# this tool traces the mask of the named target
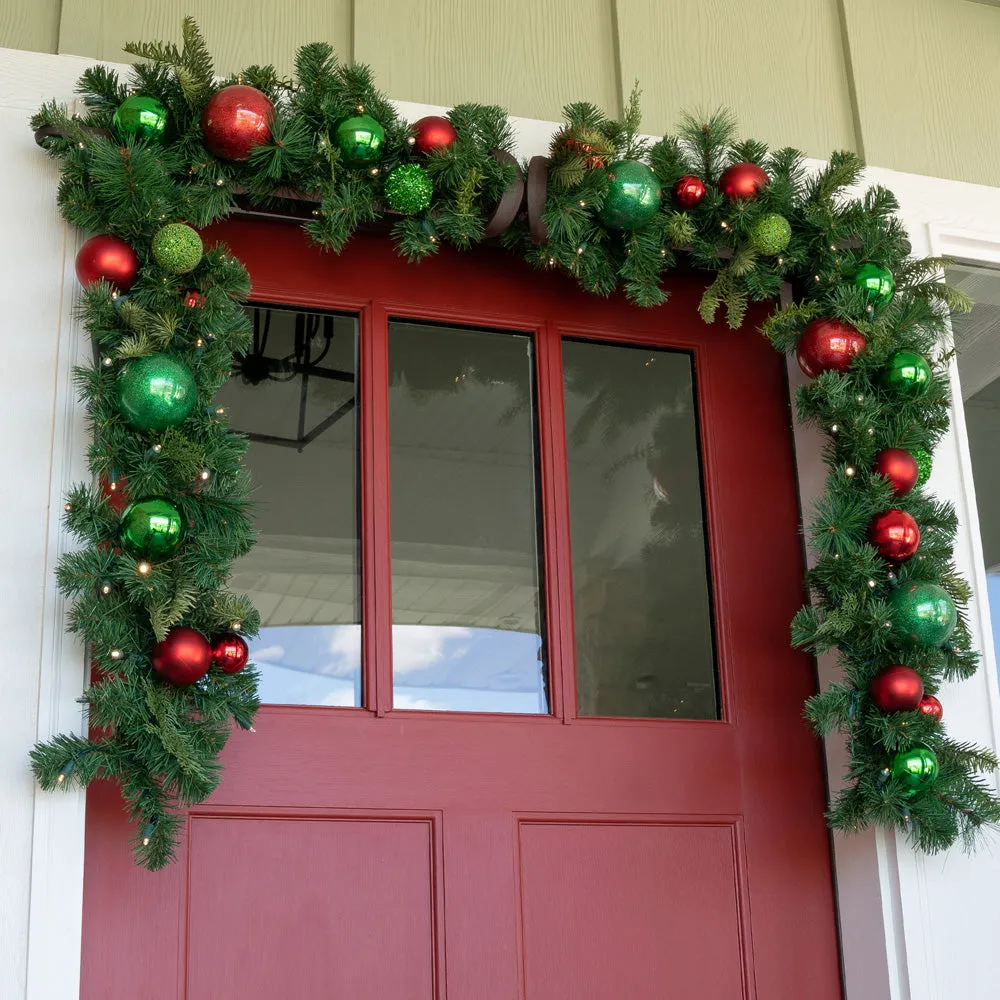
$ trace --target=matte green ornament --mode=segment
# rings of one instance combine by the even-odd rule
[[[163,138],[168,116],[167,108],[156,98],[145,95],[134,95],[125,99],[116,110],[113,117],[113,124],[119,136],[124,139],[129,138],[151,141],[159,140]]]
[[[612,228],[624,230],[636,230],[652,220],[658,211],[661,197],[661,185],[655,174],[646,164],[631,160],[619,160],[608,166],[609,188],[599,215],[602,222]]]
[[[190,415],[197,401],[197,387],[191,371],[181,362],[165,354],[155,354],[130,361],[121,372],[117,381],[119,407],[126,421],[136,430],[142,432],[152,431],[159,432],[179,425]]]
[[[382,126],[370,116],[364,114],[344,120],[337,128],[335,134],[335,142],[341,153],[344,161],[348,166],[357,167],[373,164],[379,160],[384,142],[385,132]]]
[[[433,183],[431,177],[423,167],[416,164],[410,164],[397,167],[389,175],[385,184],[385,198],[390,207],[396,211],[406,214],[415,214],[427,208],[430,204],[433,192]]]
[[[768,213],[761,217],[751,230],[750,239],[751,246],[759,253],[766,256],[774,256],[785,250],[790,242],[792,231],[791,226],[787,219],[778,213]]]
[[[910,452],[913,456],[917,464],[919,472],[916,485],[921,488],[928,480],[932,473],[932,456],[925,448],[910,448]]]
[[[924,582],[918,582],[905,585],[896,590],[890,599],[891,617],[896,630],[911,642],[930,647],[940,647],[951,635],[957,625],[957,610],[949,594],[940,585]]]
[[[870,262],[861,265],[855,273],[854,278],[855,286],[864,290],[869,307],[876,308],[886,305],[892,300],[894,293],[894,278],[888,270]]]
[[[173,504],[161,497],[131,503],[122,514],[120,537],[121,547],[133,557],[139,559],[157,559],[172,556],[177,550],[183,538],[183,524],[180,512]]]
[[[204,252],[203,244],[200,236],[192,227],[182,223],[172,223],[159,228],[152,241],[152,252],[157,264],[168,273],[177,275],[187,273],[193,270],[201,260]]]
[[[900,350],[891,355],[880,373],[881,383],[887,388],[897,390],[907,395],[916,395],[922,392],[931,381],[931,368],[923,356],[913,351]]]
[[[906,751],[898,752],[893,759],[891,767],[892,775],[904,785],[906,797],[911,797],[931,786],[938,775],[938,762],[934,753],[927,748],[918,746]]]

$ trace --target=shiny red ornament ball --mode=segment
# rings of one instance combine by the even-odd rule
[[[203,306],[206,300],[204,295],[196,290],[188,291],[184,300],[184,305],[188,308],[195,308]]]
[[[209,100],[202,113],[201,126],[205,144],[211,153],[225,160],[240,162],[248,160],[253,146],[271,141],[271,127],[274,117],[274,106],[265,94],[255,88],[244,85],[232,85],[217,92]]]
[[[940,722],[943,716],[943,706],[939,699],[932,695],[924,695],[920,700],[917,707],[922,713],[932,718],[936,721]]]
[[[87,287],[103,279],[122,292],[128,291],[134,283],[137,277],[140,263],[137,254],[127,242],[114,235],[105,234],[92,237],[86,241],[78,252],[75,263],[76,274],[82,286]]]
[[[751,200],[757,197],[761,189],[769,183],[770,178],[762,168],[752,162],[744,162],[735,164],[727,168],[722,174],[719,181],[719,190],[730,200]]]
[[[245,667],[248,660],[248,645],[242,637],[232,632],[214,637],[212,641],[211,651],[213,663],[226,673],[237,673]]]
[[[128,482],[126,477],[119,476],[114,479],[102,474],[99,481],[100,492],[107,502],[110,509],[120,516],[130,502],[128,494]]]
[[[885,477],[889,480],[894,493],[898,496],[905,495],[915,486],[919,476],[919,468],[915,457],[904,449],[896,448],[889,448],[881,451],[876,455],[873,468],[876,473]]]
[[[421,155],[425,155],[434,150],[447,148],[457,140],[457,132],[452,124],[447,118],[440,116],[427,116],[418,120],[413,126],[414,150]]]
[[[892,665],[884,668],[875,675],[869,686],[869,693],[876,706],[883,712],[900,712],[917,710],[923,696],[923,683],[918,673],[910,667],[902,665]]]
[[[824,371],[833,370],[843,373],[849,369],[855,356],[865,350],[867,343],[865,338],[854,326],[834,318],[817,318],[806,326],[798,341],[796,355],[799,366],[808,377],[815,377]]]
[[[702,179],[693,175],[685,175],[680,178],[673,187],[673,195],[675,203],[682,209],[687,210],[695,208],[702,200],[706,193],[706,185]]]
[[[920,542],[920,528],[910,514],[898,509],[891,509],[876,516],[869,526],[869,539],[876,547],[883,558],[893,562],[900,562],[910,558],[916,553]]]
[[[212,648],[206,639],[195,629],[181,626],[171,629],[163,640],[155,645],[152,652],[152,667],[164,679],[177,686],[189,685],[205,676],[209,669],[212,658]]]

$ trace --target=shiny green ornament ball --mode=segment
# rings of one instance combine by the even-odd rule
[[[158,559],[172,556],[177,550],[183,538],[183,523],[179,510],[164,498],[152,498],[130,504],[122,514],[120,537],[121,546],[128,554],[138,559]]]
[[[918,395],[929,385],[931,378],[931,369],[925,358],[916,352],[901,350],[891,355],[882,370],[880,378],[884,387],[897,390],[906,395]]]
[[[909,449],[917,464],[919,472],[916,485],[921,488],[928,480],[932,473],[932,456],[926,449],[920,448]]]
[[[203,244],[201,238],[195,229],[183,223],[173,223],[164,226],[157,231],[152,241],[152,252],[157,264],[166,272],[177,275],[187,273],[193,270],[201,260],[204,252]]]
[[[662,190],[659,180],[648,166],[638,161],[623,160],[612,163],[608,168],[609,188],[600,212],[600,220],[609,227],[624,230],[637,230],[652,220],[659,209]]]
[[[135,430],[142,432],[159,432],[183,423],[192,412],[197,402],[197,387],[191,371],[181,362],[165,354],[155,354],[130,361],[120,373],[117,383],[119,409],[126,420]]]
[[[938,774],[938,762],[934,752],[921,746],[896,754],[892,762],[891,771],[894,777],[900,780],[908,797],[914,796],[932,785]]]
[[[886,305],[892,300],[894,293],[894,278],[888,270],[873,263],[863,263],[854,275],[854,285],[865,292],[867,302],[870,307],[875,308]]]
[[[144,95],[134,95],[125,99],[114,113],[113,122],[117,134],[123,139],[129,138],[150,141],[162,140],[165,131],[168,115],[167,108],[156,98]]]
[[[790,242],[792,231],[791,226],[787,219],[777,213],[767,213],[754,226],[750,235],[750,245],[760,254],[766,256],[774,256],[785,250]]]
[[[410,164],[395,168],[389,175],[385,184],[385,195],[387,203],[393,210],[406,214],[415,214],[427,208],[430,204],[433,192],[433,183],[429,174],[424,168],[416,164]]]
[[[337,128],[335,134],[335,142],[347,166],[358,167],[373,164],[379,160],[385,138],[385,132],[382,126],[370,116],[364,114],[344,120]]]
[[[891,619],[896,630],[909,641],[930,647],[940,647],[951,635],[957,625],[957,610],[949,594],[940,585],[924,582],[905,585],[896,590],[890,599]]]

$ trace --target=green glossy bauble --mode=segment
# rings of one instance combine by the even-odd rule
[[[957,613],[955,605],[948,593],[940,585],[924,582],[902,585],[892,596],[890,601],[892,622],[896,630],[909,641],[931,647],[939,647],[950,637],[957,624]]]
[[[893,776],[901,781],[908,797],[915,795],[931,786],[938,775],[938,762],[934,753],[925,747],[915,747],[909,750],[897,753],[893,759],[891,769]]]
[[[779,254],[786,249],[790,241],[792,233],[791,225],[786,218],[777,213],[768,213],[759,219],[752,229],[750,236],[750,244],[760,255],[771,256]]]
[[[190,415],[197,401],[197,388],[191,371],[181,362],[165,354],[155,354],[130,361],[120,373],[117,383],[119,408],[126,421],[136,430],[142,432],[152,431],[157,432],[178,426]]]
[[[892,300],[894,293],[894,278],[888,270],[873,263],[863,263],[854,274],[854,285],[865,292],[866,298],[869,306],[875,308],[886,305]]]
[[[162,140],[166,126],[168,114],[167,108],[156,98],[144,95],[134,95],[125,99],[114,113],[113,122],[116,131],[121,139]]]
[[[180,546],[183,536],[183,525],[181,515],[175,506],[160,497],[131,503],[122,514],[120,538],[122,548],[129,554],[138,559],[158,559],[172,556]]]
[[[154,236],[152,243],[152,252],[157,264],[168,273],[177,275],[191,272],[202,259],[204,250],[201,238],[195,229],[183,223],[173,223],[161,227]]]
[[[385,137],[385,132],[382,126],[370,116],[363,114],[343,121],[337,128],[335,134],[335,141],[344,161],[348,166],[357,167],[373,164],[380,159]]]
[[[921,488],[928,480],[932,473],[932,456],[925,448],[911,448],[910,451],[917,463],[919,472],[916,485]]]
[[[907,395],[916,395],[923,391],[931,381],[931,369],[925,358],[917,352],[902,350],[891,355],[880,373],[881,383],[887,388],[897,390]]]
[[[636,230],[652,220],[659,209],[661,196],[661,185],[653,171],[646,165],[638,161],[622,160],[612,163],[608,168],[609,188],[600,212],[600,221],[612,228],[626,230]]]
[[[393,210],[406,214],[415,214],[427,208],[430,204],[433,192],[433,183],[429,174],[424,168],[416,164],[410,164],[397,167],[389,175],[385,184],[385,195],[387,203]]]

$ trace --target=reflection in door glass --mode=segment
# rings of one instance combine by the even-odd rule
[[[393,703],[395,708],[545,714],[548,710],[543,650],[536,470],[536,441],[531,338],[521,335],[476,331],[393,321],[389,326],[391,501],[393,633]]]
[[[717,719],[715,668],[692,363],[687,353],[568,340],[562,343],[569,475],[578,708],[580,715],[704,719]]]
[[[360,599],[357,396],[357,318],[254,306],[247,309],[254,326],[253,348],[235,365],[233,377],[216,398],[229,412],[232,428],[250,435],[251,443],[246,461],[254,480],[255,521],[260,536],[252,552],[237,563],[231,586],[250,595],[261,615],[261,634],[251,645],[251,657],[260,669],[262,703],[349,706],[361,706]]]

